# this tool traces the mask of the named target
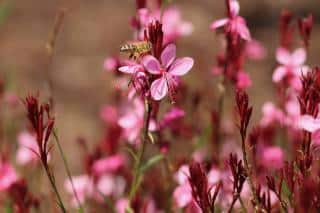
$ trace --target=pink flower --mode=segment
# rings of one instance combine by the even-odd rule
[[[259,41],[255,40],[250,40],[252,41],[247,42],[245,48],[245,53],[247,57],[254,60],[258,60],[264,58],[266,55],[266,49],[264,47]]]
[[[124,192],[126,183],[124,179],[120,176],[115,176],[110,174],[107,174],[100,176],[95,185],[95,192],[93,197],[98,201],[103,202],[104,200],[102,195],[106,196],[110,196],[113,195],[117,197],[121,196],[123,193]]]
[[[240,10],[240,6],[237,0],[229,0],[229,9],[228,13],[229,17],[215,21],[210,25],[210,29],[214,31],[218,28],[225,26],[225,31],[228,33],[239,36],[243,39],[248,41],[251,40],[250,32],[246,24],[246,23],[245,19],[240,16],[238,16]]]
[[[180,10],[174,7],[170,7],[163,12],[162,19],[163,29],[162,27],[164,34],[164,43],[166,44],[172,42],[173,42],[182,36],[186,36],[191,34],[193,30],[193,26],[190,22],[186,22],[182,20]]]
[[[281,148],[276,146],[272,146],[270,147],[264,148],[262,151],[262,162],[264,166],[269,168],[278,169],[282,168],[284,161],[284,156],[283,152]]]
[[[175,77],[185,75],[193,66],[194,62],[192,58],[188,57],[180,58],[175,60],[176,54],[176,47],[174,44],[170,44],[161,52],[161,64],[154,56],[150,55],[145,56],[142,60],[142,63],[148,72],[155,75],[161,75],[161,77],[157,79],[152,82],[150,91],[151,95],[154,100],[161,100],[175,85]]]
[[[173,193],[173,197],[175,201],[178,208],[182,208],[187,206],[192,200],[193,199],[192,197],[191,188],[189,184],[190,183],[186,183],[182,185],[177,186]]]
[[[116,154],[118,155],[109,156],[98,160],[94,162],[92,168],[93,172],[97,175],[100,175],[104,173],[108,173],[117,171],[120,168],[124,165],[125,161],[124,157],[122,155]]]
[[[112,71],[116,70],[119,64],[119,62],[117,58],[113,57],[109,57],[107,58],[106,58],[103,65],[104,69],[108,71]]]
[[[284,116],[281,110],[279,110],[272,102],[268,102],[264,104],[262,108],[262,114],[263,114],[262,118],[260,122],[261,126],[265,127],[274,123],[275,122],[283,123],[282,122],[282,121],[284,118]]]
[[[293,87],[294,88],[298,90],[301,88],[301,83],[299,79],[303,73],[307,72],[308,71],[308,67],[303,65],[306,60],[306,53],[304,49],[302,48],[296,49],[292,54],[287,50],[283,48],[278,48],[276,54],[276,58],[277,60],[280,64],[280,66],[276,68],[274,72],[272,77],[274,82],[278,83],[286,77],[288,76],[292,77],[290,83]]]
[[[124,213],[128,212],[126,210],[129,206],[129,200],[125,198],[120,198],[122,199],[117,200],[115,207],[116,211],[116,213]]]
[[[140,142],[139,139],[140,132],[143,127],[144,111],[144,106],[142,102],[139,98],[135,98],[133,101],[132,107],[127,107],[125,114],[119,118],[118,123],[119,126],[123,128],[123,136],[127,139],[129,143],[133,144],[137,144]],[[148,129],[152,131],[156,129],[155,121],[151,121]]]
[[[12,184],[16,182],[18,179],[18,177],[15,170],[10,164],[3,160],[0,160],[0,192],[2,192],[8,190]]]
[[[315,118],[310,115],[304,115],[300,117],[299,124],[300,128],[301,128],[306,131],[313,133],[318,130],[320,129],[320,118]]]
[[[87,175],[79,175],[81,176],[72,177],[73,182],[76,193],[79,200],[81,204],[84,203],[87,198],[92,195],[93,189],[93,182],[91,178]],[[74,193],[71,182],[69,180],[66,180],[64,186],[66,190],[71,196],[71,205],[74,207],[78,207],[78,203],[75,195],[74,194]]]
[[[102,108],[100,112],[100,116],[105,123],[108,124],[113,124],[117,122],[118,116],[118,112],[117,108],[113,106],[109,106],[107,105]]]
[[[240,89],[245,89],[249,88],[252,84],[251,78],[250,78],[249,74],[243,71],[239,71],[237,74],[237,88]]]
[[[18,139],[19,147],[17,151],[16,157],[17,163],[21,165],[25,165],[29,163],[34,163],[38,161],[39,160],[39,156],[35,153],[39,153],[39,150],[37,142],[35,136],[31,134],[28,132],[22,132],[18,135]]]
[[[138,10],[137,13],[137,19],[139,23],[136,25],[141,27],[139,32],[138,33],[138,39],[143,40],[144,38],[144,31],[149,24],[153,21],[157,20],[161,21],[163,25],[162,29],[164,34],[164,44],[168,44],[168,43],[176,41],[180,37],[189,35],[193,32],[193,27],[191,23],[182,20],[180,11],[178,8],[174,7],[169,7],[163,11],[162,17],[161,19],[161,14],[160,10],[158,10],[151,12],[147,9],[143,8]]]

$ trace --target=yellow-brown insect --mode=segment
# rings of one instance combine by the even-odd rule
[[[136,59],[143,55],[144,55],[149,52],[150,52],[152,48],[152,44],[150,42],[146,41],[143,41],[139,42],[134,42],[125,44],[120,47],[120,52],[127,53],[129,54],[129,58],[133,58]]]

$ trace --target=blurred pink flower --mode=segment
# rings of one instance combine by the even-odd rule
[[[281,64],[275,70],[273,74],[272,78],[275,83],[277,83],[284,79],[285,77],[289,76],[291,77],[290,82],[291,86],[296,89],[299,90],[301,89],[301,81],[298,79],[300,78],[302,74],[306,73],[309,69],[308,67],[304,65],[304,64],[306,60],[306,53],[305,49],[301,48],[295,50],[292,54],[287,50],[283,48],[278,48],[276,52],[276,57],[277,61]]]
[[[177,186],[173,193],[173,197],[175,201],[178,208],[182,208],[187,206],[192,200],[192,191],[189,183],[188,182],[182,185]]]
[[[151,12],[145,8],[139,9],[137,12],[137,19],[139,23],[133,25],[140,26],[141,29],[138,33],[138,39],[143,41],[144,37],[144,31],[148,25],[152,22],[157,20],[161,21],[163,26],[162,28],[164,36],[163,39],[165,45],[169,43],[174,42],[178,39],[183,36],[187,36],[191,34],[193,30],[193,26],[190,22],[182,21],[181,13],[179,9],[175,7],[169,7],[162,12],[162,18],[160,10],[158,10]]]
[[[265,57],[266,55],[266,50],[262,44],[258,41],[256,40],[252,40],[248,42],[247,41],[245,48],[245,53],[248,58],[255,60],[259,60]]]
[[[175,41],[179,38],[183,36],[186,36],[191,34],[193,30],[193,26],[190,22],[186,22],[182,20],[180,11],[178,8],[174,7],[169,7],[168,9],[164,10],[162,17],[163,30],[164,36],[164,43],[167,44]]]
[[[154,56],[150,55],[145,56],[142,60],[142,63],[149,73],[156,75],[161,75],[161,77],[157,79],[152,82],[150,91],[151,95],[154,100],[161,100],[167,93],[171,91],[174,86],[175,82],[174,81],[174,77],[179,76],[185,75],[193,66],[194,62],[192,58],[188,57],[176,59],[176,47],[174,44],[170,44],[161,52],[161,64]]]
[[[252,84],[251,78],[250,78],[249,74],[243,71],[239,71],[237,74],[237,84],[236,84],[238,89],[245,89],[249,88]]]
[[[123,128],[123,136],[127,139],[129,143],[133,144],[137,144],[141,141],[139,139],[140,131],[143,127],[144,111],[144,106],[142,102],[139,98],[135,98],[132,102],[132,106],[128,106],[124,115],[119,118],[118,122],[119,126]],[[152,131],[156,129],[156,125],[154,121],[152,119],[149,126],[149,130]]]
[[[264,127],[268,126],[274,123],[274,122],[278,122],[281,124],[282,124],[284,117],[284,116],[281,110],[276,107],[272,102],[267,102],[263,105],[262,110],[262,118],[260,122],[260,125]]]
[[[225,31],[228,33],[239,36],[243,39],[249,41],[251,40],[250,32],[246,24],[246,22],[244,18],[240,16],[238,16],[240,10],[240,6],[237,0],[229,0],[229,4],[230,8],[227,9],[229,9],[228,14],[229,17],[212,22],[210,26],[210,29],[214,31],[221,27],[225,26]]]
[[[283,152],[281,148],[276,146],[269,146],[271,147],[267,147],[263,148],[262,153],[262,163],[265,167],[275,169],[281,169],[284,163],[284,156]]]
[[[115,124],[117,122],[118,118],[119,114],[118,116],[118,111],[116,107],[107,105],[108,106],[105,106],[101,109],[100,114],[101,119],[107,124]]]
[[[2,192],[8,190],[10,186],[18,180],[18,177],[14,168],[8,163],[4,160],[0,160],[0,192]]]
[[[320,130],[320,118],[315,118],[310,115],[303,115],[300,117],[299,124],[300,128],[302,128],[304,130],[312,133],[318,130]]]
[[[126,182],[125,181],[121,176],[117,176],[109,174],[105,174],[98,178],[98,179],[96,183],[95,182],[95,187],[94,192],[95,190],[94,196],[93,196],[97,201],[104,202],[103,196],[109,196],[114,195],[112,196],[118,197],[122,195],[125,189]]]
[[[112,71],[116,70],[119,65],[119,62],[117,58],[115,57],[109,57],[105,59],[103,66],[106,71]]]
[[[83,204],[86,200],[86,199],[92,195],[93,191],[93,182],[91,178],[87,175],[79,175],[81,176],[76,176],[72,177],[73,182],[75,190],[81,204]],[[65,189],[67,192],[71,197],[71,205],[74,207],[78,207],[78,203],[72,187],[72,185],[69,179],[67,179],[64,184]]]
[[[92,170],[96,175],[100,175],[104,173],[114,172],[123,166],[125,162],[125,157],[119,154],[117,154],[115,155],[110,156],[97,160],[93,163]]]
[[[36,137],[28,132],[22,132],[18,135],[18,139],[19,147],[16,154],[16,159],[18,164],[23,165],[30,163],[33,163],[38,162],[39,158],[39,157],[36,153],[40,154],[39,153],[39,150],[38,145],[36,139]]]
[[[7,91],[6,93],[5,91],[4,98],[4,99],[6,103],[7,104],[11,107],[15,107],[18,106],[19,102],[19,97],[13,92],[11,92]]]
[[[129,200],[126,198],[121,198],[116,202],[115,207],[116,213],[124,213],[128,212],[126,210],[129,206]]]
[[[176,121],[183,117],[184,117],[185,113],[184,110],[181,109],[177,107],[173,107],[167,112],[165,114],[161,120],[159,122],[158,128],[160,129],[166,127],[174,125]]]
[[[320,146],[320,129],[315,131],[312,133],[312,141],[314,145]]]

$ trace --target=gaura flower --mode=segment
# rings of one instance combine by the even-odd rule
[[[311,133],[312,133],[320,129],[320,120],[319,118],[315,118],[310,115],[303,115],[300,117],[299,124],[299,125],[301,128],[302,129]]]
[[[229,3],[228,8],[228,18],[224,18],[213,22],[210,26],[210,29],[214,31],[221,27],[225,26],[225,32],[235,35],[239,36],[243,39],[249,41],[251,40],[251,37],[250,32],[246,24],[246,22],[244,18],[240,16],[238,16],[240,10],[240,6],[237,0],[229,0],[228,3]]]
[[[160,100],[165,97],[168,92],[172,92],[172,90],[175,85],[175,77],[182,76],[189,72],[192,67],[194,63],[193,59],[189,57],[185,57],[176,59],[176,47],[174,44],[170,44],[161,52],[161,62],[158,61],[154,56],[150,55],[145,56],[142,60],[142,63],[148,72],[154,75],[160,75],[160,77],[152,82],[150,90],[152,98],[155,100]]]
[[[301,48],[297,49],[292,53],[291,53],[287,50],[284,48],[278,48],[276,52],[276,57],[277,61],[281,64],[275,70],[272,77],[273,81],[277,83],[284,79],[285,77],[290,76],[291,78],[290,83],[293,88],[295,88],[299,90],[301,87],[301,83],[300,79],[301,75],[308,71],[308,67],[304,65],[304,64],[306,60],[306,53],[305,49]]]
[[[10,188],[10,186],[18,180],[18,176],[16,173],[15,169],[8,163],[4,160],[1,160],[0,158],[0,192],[6,191],[6,190]]]
[[[35,136],[27,132],[22,132],[18,135],[18,139],[19,147],[17,151],[16,157],[17,163],[21,165],[25,165],[29,163],[34,163],[38,161],[39,159],[39,150],[37,142]]]

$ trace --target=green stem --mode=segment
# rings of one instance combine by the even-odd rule
[[[67,161],[67,160],[61,146],[58,136],[55,129],[54,131],[53,129],[53,134],[57,145],[59,150],[60,155],[63,161],[64,166],[69,180],[70,181],[73,192],[78,204],[80,213],[81,212],[84,212],[84,210],[79,199],[77,194],[75,188],[71,174]]]
[[[58,203],[60,208],[63,213],[66,213],[67,212],[65,207],[63,203],[60,195],[55,183],[54,177],[51,173],[49,168],[48,165],[43,162],[42,162],[44,167],[49,180],[51,185],[58,200]]]
[[[129,195],[129,202],[131,205],[132,200],[134,197],[138,189],[141,182],[141,177],[140,168],[142,164],[143,157],[146,147],[149,129],[149,123],[150,125],[152,107],[150,101],[146,100],[145,101],[145,112],[144,127],[142,137],[140,151],[139,149],[138,157],[135,163],[134,172],[134,176]]]

